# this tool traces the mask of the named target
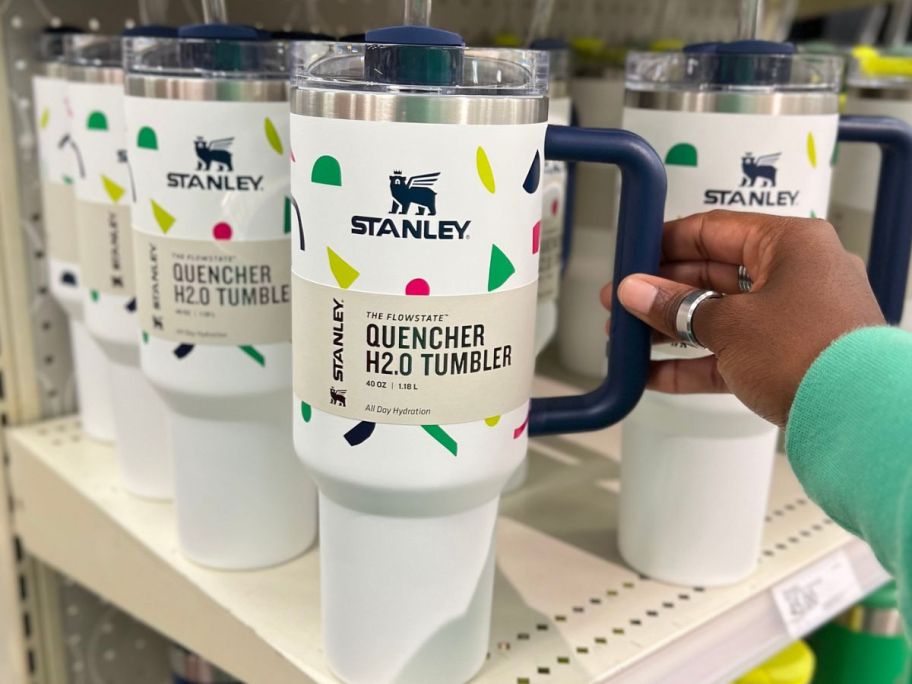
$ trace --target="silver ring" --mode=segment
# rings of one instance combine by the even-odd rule
[[[718,298],[722,298],[723,294],[710,290],[692,290],[681,302],[678,308],[675,319],[676,331],[679,339],[686,344],[695,347],[703,347],[694,334],[692,324],[694,315],[699,305],[708,299]]]
[[[746,267],[743,264],[738,266],[737,277],[739,290],[743,293],[747,293],[751,291],[753,286],[753,281],[747,271]]]

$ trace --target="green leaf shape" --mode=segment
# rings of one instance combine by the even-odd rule
[[[838,140],[834,146],[830,161],[830,166],[833,167],[838,163],[840,146]]]
[[[328,258],[331,271],[340,287],[343,289],[349,288],[359,276],[360,272],[343,259],[330,248],[327,247]]]
[[[282,155],[284,154],[284,149],[279,135],[273,123],[269,117],[264,117],[264,129],[267,140],[272,148],[277,154]]]
[[[166,234],[168,232],[175,222],[175,218],[156,202],[154,200],[150,200],[151,205],[154,217],[161,231]]]
[[[806,148],[807,146],[807,155],[810,163],[813,168],[816,168],[817,164],[815,139],[813,135],[810,131],[807,135]]]
[[[341,167],[338,161],[333,156],[325,155],[318,158],[313,165],[311,175],[311,181],[314,183],[336,186],[342,186],[342,176]]]
[[[283,234],[289,234],[291,231],[291,199],[287,195],[284,199],[283,229]]]
[[[93,302],[97,302],[99,299],[99,293],[96,289],[91,289],[90,292],[90,297]]]
[[[45,129],[49,122],[50,116],[50,112],[49,108],[45,107],[42,111],[40,116],[39,125],[40,129]]]
[[[312,415],[312,407],[308,403],[301,401],[300,406],[301,415],[305,423],[306,422],[310,422]]]
[[[502,286],[515,272],[515,268],[512,262],[500,248],[495,245],[492,245],[489,267],[488,286],[488,292],[492,291]]]
[[[479,146],[476,152],[476,166],[478,175],[483,185],[490,193],[495,194],[496,188],[494,174],[487,155],[483,147]]]
[[[138,131],[136,145],[140,148],[154,150],[158,150],[157,134],[151,127],[145,126]]]
[[[500,421],[501,417],[500,415],[495,415],[497,416],[492,416],[484,419],[485,424],[489,427],[493,427],[497,425]]]
[[[87,120],[87,128],[90,130],[99,130],[108,131],[108,122],[104,113],[96,110],[90,113]]]
[[[455,440],[445,431],[439,425],[422,425],[421,427],[434,439],[451,453],[454,457],[457,456],[458,446]]]
[[[241,345],[239,348],[246,354],[262,367],[265,367],[265,359],[261,353],[254,347],[249,345]]]
[[[72,185],[74,184],[74,180],[71,176],[67,175],[63,175],[62,178],[64,184],[68,185]]]
[[[107,195],[108,195],[112,202],[116,204],[123,196],[125,192],[125,189],[117,183],[106,176],[107,175],[101,174],[101,179]]]
[[[148,343],[149,339],[149,335],[147,331],[142,331],[142,339],[143,343]]]
[[[665,165],[670,165],[696,167],[698,166],[698,155],[696,147],[689,143],[678,143],[671,147],[666,154],[665,161]]]

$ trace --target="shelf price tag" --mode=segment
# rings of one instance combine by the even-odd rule
[[[789,578],[772,589],[773,597],[788,632],[792,638],[800,638],[862,597],[862,589],[855,575],[848,557],[844,552],[840,551]]]

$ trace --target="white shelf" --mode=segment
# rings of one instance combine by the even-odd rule
[[[817,507],[807,501],[783,458],[778,459],[760,567],[746,583],[720,589],[678,588],[642,578],[622,565],[614,542],[618,481],[618,428],[595,434],[534,440],[528,485],[504,500],[498,535],[498,563],[490,658],[476,681],[500,684],[605,681],[617,684],[725,682],[790,642],[769,590],[796,572],[834,553],[847,553],[864,594],[888,579],[865,544],[833,525]],[[9,431],[15,526],[29,551],[125,610],[250,683],[336,682],[323,661],[319,625],[318,551],[313,551],[285,565],[257,572],[217,572],[187,562],[177,550],[172,506],[133,498],[118,487],[114,449],[83,438],[75,418],[65,418]],[[570,390],[558,382],[539,379],[539,390],[546,394]]]

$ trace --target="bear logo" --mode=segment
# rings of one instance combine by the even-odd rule
[[[390,184],[390,190],[393,200],[390,214],[407,214],[411,204],[418,206],[417,215],[436,215],[436,199],[437,193],[431,189],[440,176],[440,172],[427,173],[413,176],[407,178],[398,170],[394,170],[393,175],[389,176]]]

